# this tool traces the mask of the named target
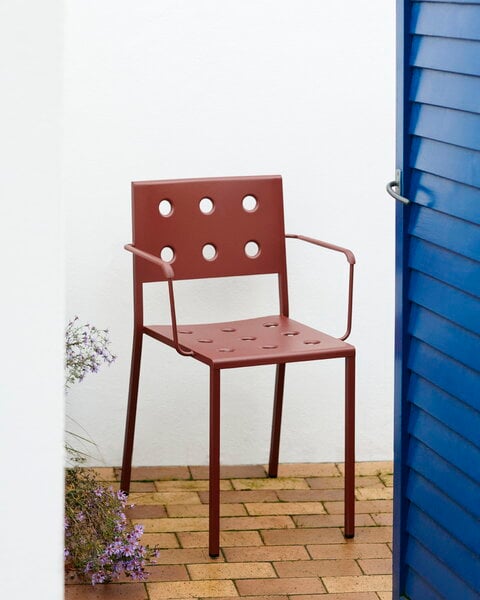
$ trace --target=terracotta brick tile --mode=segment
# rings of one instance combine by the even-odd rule
[[[339,477],[341,474],[336,464],[332,463],[287,463],[289,464],[281,463],[278,472],[279,477]]]
[[[287,545],[324,544],[340,543],[345,540],[339,528],[324,529],[326,530],[314,529],[306,529],[272,530],[262,531],[261,534],[264,541],[265,545]]]
[[[278,490],[276,493],[280,501],[285,502],[290,502],[339,501],[343,501],[343,487],[338,489],[319,489],[297,490]]]
[[[130,493],[135,492],[155,492],[156,490],[155,486],[153,481],[150,482],[132,481],[130,485]],[[120,489],[120,482],[111,482],[109,483],[115,491]]]
[[[251,515],[276,515],[317,514],[325,514],[325,509],[320,502],[276,502],[274,503],[246,503],[247,512]]]
[[[357,476],[364,476],[384,474],[393,474],[393,461],[372,461],[370,462],[357,462],[355,466],[355,471]],[[338,463],[337,465],[341,473],[344,474],[344,463]]]
[[[274,502],[278,500],[277,492],[273,490],[247,490],[243,491],[221,491],[221,503],[236,503],[257,502]],[[201,491],[198,493],[202,503],[208,503],[208,491]]]
[[[275,578],[276,574],[271,564],[267,562],[242,562],[238,563],[222,563],[196,564],[188,565],[187,568],[192,580],[223,579],[230,579]]]
[[[365,576],[343,577],[324,577],[323,581],[329,593],[332,592],[349,592],[372,591],[390,591],[392,588],[392,581],[390,576],[384,575],[363,575]]]
[[[262,546],[263,542],[258,531],[220,531],[220,543],[222,547],[231,546],[240,547],[247,546]],[[183,533],[178,533],[178,537],[183,548],[202,548],[208,546],[208,536],[207,532],[187,532]]]
[[[319,560],[297,561],[274,562],[273,565],[279,577],[283,578],[296,577],[313,577],[336,576],[347,576],[362,575],[362,572],[354,559],[345,559],[343,560],[337,559],[335,560]]]
[[[241,596],[248,595],[258,596],[259,595],[284,594],[298,594],[325,593],[325,588],[320,579],[316,578],[278,578],[276,579],[254,579],[240,580],[236,581],[237,588]]]
[[[168,516],[173,517],[185,517],[208,516],[209,509],[208,504],[186,504],[184,505],[168,505],[167,508]],[[243,504],[235,503],[226,503],[228,504],[221,503],[220,512],[222,516],[247,516],[248,514]]]
[[[338,593],[323,595],[303,595],[299,596],[293,595],[289,596],[289,600],[378,600],[378,595],[374,592],[355,592],[353,593]],[[391,597],[387,599],[391,600]]]
[[[267,562],[287,560],[291,561],[298,560],[308,560],[309,556],[304,546],[297,546],[288,545],[284,546],[270,546],[230,548],[223,548],[223,552],[228,562],[269,561]]]
[[[195,492],[184,492],[179,491],[175,492],[166,492],[144,493],[130,493],[128,502],[137,505],[151,504],[155,505],[168,504],[200,504],[200,500],[199,495]]]
[[[189,469],[185,466],[144,466],[140,467],[132,467],[131,480],[134,481],[174,480],[187,480],[191,478]],[[117,468],[116,472],[117,477],[120,481],[121,475],[121,468]]]
[[[134,519],[155,518],[166,517],[167,515],[165,507],[162,505],[137,505],[132,508],[127,508],[125,512],[127,518]]]
[[[341,559],[376,558],[391,559],[391,552],[387,544],[383,543],[378,543],[362,544],[353,539],[349,543],[335,544],[330,544],[308,545],[307,549],[310,555],[314,559]]]
[[[198,518],[168,518],[152,519],[132,520],[133,524],[143,524],[145,533],[168,532],[195,531],[208,531],[208,518],[196,517]]]
[[[315,478],[306,478],[306,481],[311,489],[344,489],[344,477],[317,477]],[[385,487],[379,478],[374,476],[368,477],[356,477],[355,482],[355,487],[358,488],[374,487],[383,489]]]
[[[263,465],[234,465],[236,466],[223,465],[220,470],[220,476],[222,479],[243,478],[265,478],[267,474]],[[193,479],[209,479],[209,466],[191,466],[190,469]]]
[[[370,500],[366,501],[355,501],[355,508],[356,514],[367,513],[378,513],[383,512],[392,513],[392,502],[389,500]],[[328,514],[343,514],[344,510],[344,506],[343,502],[325,502],[324,505]]]
[[[308,486],[304,478],[267,478],[265,479],[233,479],[232,483],[235,490],[262,489],[262,490],[267,489],[279,490],[284,489],[308,489]]]
[[[383,482],[385,486],[389,487],[393,487],[393,475],[384,474],[380,474],[379,477]]]
[[[132,583],[130,584],[117,584],[99,585],[94,587],[90,585],[76,585],[68,586],[65,591],[65,600],[147,600],[148,596],[144,584],[140,583]]]
[[[292,517],[297,527],[303,528],[326,527],[339,527],[343,526],[344,522],[343,514],[336,514],[332,515],[327,514],[323,515],[301,515]],[[356,526],[374,526],[375,523],[369,514],[357,514],[355,520]]]
[[[147,584],[150,600],[170,599],[183,599],[205,597],[209,598],[232,597],[238,597],[238,594],[232,581],[226,580],[209,580],[207,581],[191,581],[169,582],[162,582]]]
[[[377,593],[379,600],[392,600],[392,597],[391,592],[385,592],[379,591],[381,592],[377,592]]]
[[[367,575],[375,575],[392,574],[392,562],[391,558],[389,559],[363,559],[358,561],[361,568],[363,572]]]
[[[178,480],[171,480],[169,481],[155,481],[156,488],[159,492],[172,491],[201,491],[209,489],[209,480],[190,480],[186,481]],[[220,480],[220,490],[231,490],[232,486],[229,480]]]
[[[86,470],[92,470],[98,480],[104,482],[108,481],[109,482],[113,482],[117,480],[115,469],[114,467],[93,467]]]
[[[371,515],[376,524],[382,526],[389,526],[393,525],[393,514],[391,513],[379,513],[377,514],[373,514]]]
[[[194,564],[216,562],[224,562],[223,556],[213,559],[208,555],[208,549],[206,548],[193,548],[181,549],[179,548],[162,550],[156,560],[158,564],[189,564],[196,563]]]
[[[360,488],[356,489],[356,498],[359,500],[389,500],[393,499],[393,487],[385,487],[380,488],[369,487],[367,488]]]
[[[357,527],[355,531],[355,541],[362,543],[384,543],[388,542],[392,540],[392,527],[385,527],[378,526],[374,527]]]
[[[242,596],[242,600],[288,600],[288,596],[286,595],[270,595],[266,596]],[[216,600],[231,600],[231,598],[219,598]],[[201,598],[203,599],[198,599],[201,600],[209,600],[205,598]],[[303,597],[302,598],[298,600],[303,600]],[[325,600],[325,596],[324,599]]]
[[[158,545],[160,549],[173,548],[179,548],[179,543],[174,533],[144,533],[141,539],[141,543],[145,545],[153,546]]]
[[[232,530],[249,530],[272,529],[283,529],[294,528],[295,526],[292,520],[289,516],[261,516],[239,517],[225,517],[221,518],[221,523],[220,527],[225,531]]]
[[[189,580],[190,578],[186,568],[184,565],[175,564],[171,565],[161,565],[151,566],[146,569],[149,573],[148,582],[163,581],[176,581]]]

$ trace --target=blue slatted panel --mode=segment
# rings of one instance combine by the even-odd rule
[[[408,564],[413,566],[414,571],[423,575],[422,579],[429,582],[442,600],[478,600],[478,593],[465,584],[460,577],[459,577],[449,569],[424,546],[420,543],[413,536],[407,550],[406,560]],[[414,589],[406,588],[407,597],[413,600],[424,600],[422,593],[422,589]],[[427,532],[424,532],[424,537],[426,537]]]
[[[409,267],[430,275],[447,284],[474,296],[480,297],[480,287],[479,266],[477,262],[466,258],[458,254],[448,251],[443,248],[420,239],[412,238],[410,242],[409,261]]]
[[[476,113],[480,113],[480,80],[476,77],[447,72],[425,69],[419,69],[415,68],[413,71],[410,92],[410,100],[415,102],[462,110]]]
[[[409,299],[417,304],[422,306],[436,313],[474,333],[480,336],[480,303],[476,297],[465,293],[434,278],[417,271],[412,271],[409,289]]]
[[[475,555],[480,553],[480,523],[460,506],[452,501],[427,480],[412,469],[409,479],[407,490],[407,496],[411,503],[424,512],[450,535],[454,540],[459,542]],[[427,545],[430,541],[427,534],[423,539]]]
[[[480,225],[480,190],[474,187],[461,184],[457,182],[425,172],[419,171],[414,171],[412,175],[411,186],[415,193],[411,195],[411,200],[417,204],[434,209],[471,222]],[[452,197],[455,197],[455,203],[451,201]]]
[[[480,447],[480,412],[434,385],[425,379],[415,374],[412,374],[409,385],[408,400],[413,404],[439,421],[443,424],[459,434],[476,446]]]
[[[409,333],[413,336],[473,370],[480,371],[480,340],[479,336],[471,333],[465,329],[444,318],[439,316],[432,312],[414,304],[411,310],[409,322]]]
[[[405,561],[400,590],[413,600],[480,600],[480,1],[410,1],[406,10],[408,17],[406,43],[410,44],[407,61],[411,70],[406,76],[405,153],[400,160],[404,170],[405,194],[413,202],[405,212],[407,258],[406,289],[408,304],[404,308],[403,331],[407,333],[405,364],[408,370],[400,428],[406,441],[401,460],[405,470],[402,478],[407,502],[401,505],[402,551]]]

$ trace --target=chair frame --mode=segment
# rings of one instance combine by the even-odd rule
[[[167,280],[172,338],[171,344],[180,355],[198,358],[193,351],[183,346],[179,341],[174,289],[175,272],[173,266],[153,254],[131,244],[127,244],[123,247],[134,255],[134,327],[129,391],[120,487],[125,493],[129,494],[134,440],[143,335],[153,335],[143,323],[143,281],[135,275],[135,261],[151,265],[158,274],[158,281]],[[220,548],[220,375],[221,367],[210,365],[209,468],[209,553],[212,558],[218,557]],[[348,344],[349,352],[326,356],[322,358],[345,357],[345,425],[344,534],[346,538],[354,538],[355,526],[354,494],[355,483],[355,349]],[[268,473],[269,477],[277,478],[286,362],[276,363],[275,388]],[[338,340],[345,341],[350,334],[352,323],[353,287],[355,258],[353,253],[345,248],[313,238],[294,234],[284,234],[285,239],[295,239],[327,249],[344,254],[349,265],[348,301],[346,331]],[[282,273],[278,271],[280,316],[289,317],[286,269],[285,265]],[[239,367],[233,363],[225,368]],[[236,180],[249,178],[230,178]],[[228,178],[220,180],[229,182]]]

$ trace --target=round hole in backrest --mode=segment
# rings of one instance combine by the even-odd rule
[[[258,202],[254,195],[247,195],[243,198],[242,203],[242,205],[245,211],[248,212],[253,212],[257,209],[258,205]]]
[[[253,259],[258,257],[260,253],[260,245],[255,241],[251,240],[246,243],[244,249],[246,256]]]
[[[164,200],[161,200],[158,207],[160,215],[164,217],[170,217],[173,212],[173,206],[171,201],[167,199],[162,199]]]
[[[203,258],[208,261],[212,261],[216,259],[217,255],[217,250],[216,248],[213,244],[209,243],[203,246],[202,251]]]
[[[160,258],[164,261],[168,263],[170,263],[174,260],[175,256],[175,252],[173,248],[169,246],[164,246],[166,247],[163,247],[160,253]]]
[[[207,197],[205,197],[200,200],[199,205],[200,210],[203,214],[207,215],[212,213],[214,209],[214,204],[211,198]]]

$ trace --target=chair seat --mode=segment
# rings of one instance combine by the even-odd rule
[[[265,317],[217,323],[178,326],[179,340],[183,349],[193,351],[193,357],[213,367],[220,368],[229,368],[267,364],[274,364],[354,356],[355,348],[350,344],[307,326],[285,316],[271,315]],[[144,326],[145,333],[169,345],[174,346],[171,326],[163,325]]]

